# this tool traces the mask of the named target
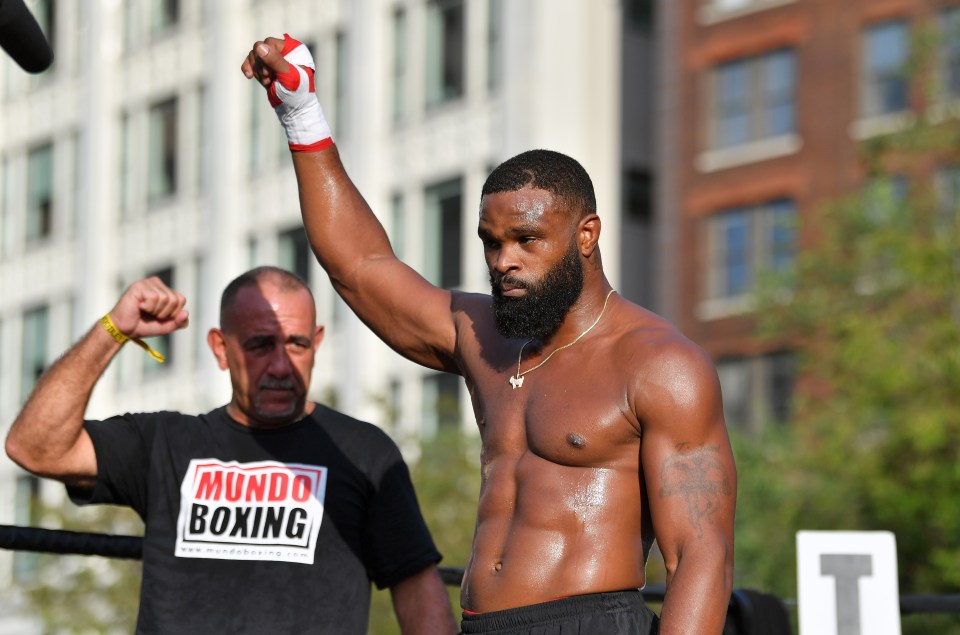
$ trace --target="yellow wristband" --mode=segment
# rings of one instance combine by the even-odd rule
[[[160,363],[165,363],[165,356],[152,348],[139,338],[132,338],[125,334],[117,328],[110,317],[109,312],[103,316],[100,322],[106,331],[121,345],[130,340],[142,348],[154,359]]]

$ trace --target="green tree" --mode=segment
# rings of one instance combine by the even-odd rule
[[[138,611],[141,568],[140,561],[92,556],[45,554],[29,554],[25,552],[16,554],[34,559],[33,574],[22,584],[30,603],[42,620],[44,632],[54,634],[127,634],[133,632]],[[120,535],[143,535],[143,525],[138,516],[129,509],[110,506],[94,506],[79,508],[65,501],[63,505],[44,505],[38,501],[40,525],[49,528]]]
[[[421,455],[411,468],[412,478],[424,517],[443,558],[442,566],[464,568],[470,556],[475,525],[480,482],[479,467],[479,438],[465,433],[454,427],[441,426],[436,435],[421,442]],[[394,635],[400,632],[393,612],[389,591],[375,591],[372,601],[369,632],[375,635]],[[459,623],[459,586],[447,586],[455,616]]]
[[[775,430],[761,438],[735,439],[741,478],[738,515],[738,585],[767,589],[789,598],[795,588],[794,534],[797,529],[889,530],[896,534],[901,593],[955,593],[960,585],[960,544],[955,533],[960,524],[960,275],[960,216],[957,212],[960,177],[960,122],[932,109],[918,110],[899,131],[863,144],[864,187],[807,217],[815,243],[804,247],[790,275],[769,280],[757,303],[763,334],[778,343],[789,342],[797,353],[799,376],[789,430]],[[904,632],[959,633],[960,618],[905,618]]]

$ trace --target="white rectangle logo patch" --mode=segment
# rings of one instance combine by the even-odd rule
[[[313,564],[317,539],[323,515],[327,473],[326,467],[298,464],[287,464],[271,461],[247,463],[224,462],[213,459],[193,459],[181,485],[181,504],[177,525],[176,556],[187,558],[278,561]]]

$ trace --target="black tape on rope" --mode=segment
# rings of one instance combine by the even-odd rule
[[[5,549],[63,554],[94,555],[116,558],[141,559],[143,542],[142,537],[104,534],[4,525],[0,525],[0,548]]]

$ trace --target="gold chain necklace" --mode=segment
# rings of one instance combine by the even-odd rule
[[[606,296],[602,309],[600,313],[594,322],[571,342],[552,351],[545,359],[535,366],[523,372],[520,371],[523,351],[528,344],[534,340],[532,338],[526,341],[521,347],[518,358],[517,374],[509,377],[510,384],[514,390],[523,386],[524,376],[543,366],[558,352],[574,345],[597,325],[600,321],[604,314],[608,301],[615,290],[611,289]]]

